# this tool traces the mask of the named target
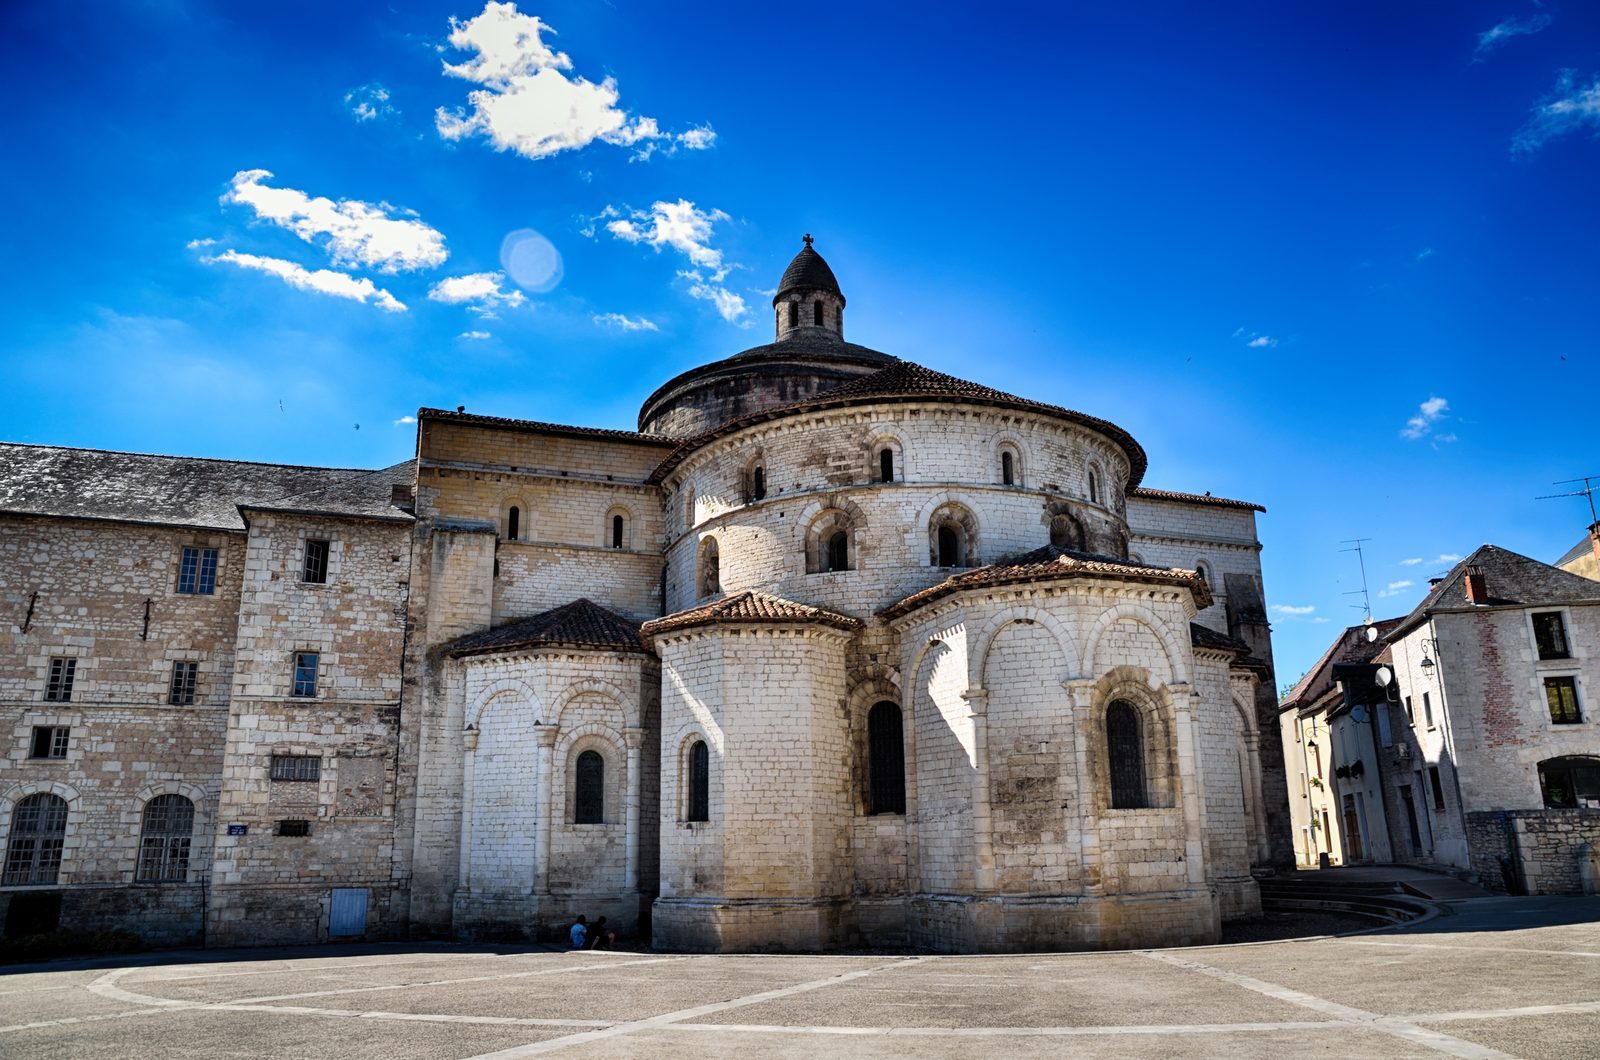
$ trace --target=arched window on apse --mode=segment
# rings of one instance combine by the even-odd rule
[[[903,725],[900,707],[894,702],[880,701],[871,708],[868,715],[869,775],[868,812],[872,815],[905,814],[905,795]]]
[[[515,541],[519,539],[520,527],[520,509],[516,506],[512,506],[508,509],[507,520],[507,539]]]
[[[960,538],[956,528],[947,523],[939,525],[937,533],[938,567],[954,567],[962,565]]]
[[[1111,786],[1111,807],[1117,809],[1145,808],[1148,804],[1145,789],[1144,765],[1139,716],[1134,707],[1122,700],[1115,700],[1107,708],[1105,719],[1108,762]]]
[[[1096,504],[1100,503],[1100,486],[1098,473],[1094,468],[1090,468],[1088,472],[1088,498],[1090,502]]]
[[[716,595],[721,592],[720,581],[720,562],[717,542],[714,537],[707,537],[701,548],[700,560],[699,595],[703,597]]]
[[[140,851],[136,879],[142,882],[183,882],[187,877],[193,828],[194,808],[192,801],[182,795],[169,794],[156,797],[146,803],[142,817]]]
[[[848,532],[839,529],[830,535],[826,543],[826,558],[825,571],[830,572],[845,571],[850,569],[849,562],[849,541]]]
[[[1002,484],[1009,486],[1015,484],[1015,472],[1013,455],[1009,452],[1001,452],[1001,476]]]
[[[709,822],[709,749],[704,741],[696,740],[690,748],[688,758],[688,791],[686,820],[693,822]]]
[[[757,465],[752,469],[751,482],[751,493],[752,499],[758,501],[763,499],[766,495],[766,479],[764,469],[761,465]]]
[[[1059,549],[1081,551],[1084,546],[1084,535],[1081,527],[1071,515],[1064,513],[1053,516],[1050,526],[1051,545]]]
[[[625,524],[623,515],[613,515],[611,522],[611,548],[621,550],[624,546]]]
[[[886,447],[879,452],[879,481],[884,482],[891,482],[895,481],[894,458],[894,453],[892,449]]]
[[[604,807],[605,765],[603,757],[595,750],[586,750],[578,756],[575,765],[574,794],[574,822],[578,824],[604,824]]]

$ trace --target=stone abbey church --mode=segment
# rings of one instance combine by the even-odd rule
[[[844,340],[845,295],[808,237],[773,298],[776,340],[675,376],[645,400],[636,433],[422,409],[414,460],[371,472],[11,444],[0,446],[0,824],[6,933],[127,927],[158,943],[246,944],[346,938],[546,939],[581,912],[680,951],[878,948],[947,952],[1046,950],[1213,942],[1223,921],[1260,909],[1253,873],[1292,858],[1281,757],[1271,725],[1275,703],[1253,504],[1143,487],[1146,453],[1116,424],[951,377]]]

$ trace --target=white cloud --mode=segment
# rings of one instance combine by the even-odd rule
[[[405,415],[393,421],[393,425],[397,426],[408,425],[414,425],[417,421],[415,417],[411,415]]]
[[[333,201],[325,197],[313,198],[296,189],[268,187],[261,182],[274,175],[265,169],[238,171],[222,201],[250,206],[259,217],[287,229],[309,243],[323,242],[334,264],[364,266],[388,273],[438,266],[448,258],[442,234],[415,217],[390,216],[394,208],[385,203],[371,204],[355,200]]]
[[[1422,564],[1424,561],[1422,557],[1413,557],[1399,561],[1400,565],[1409,566],[1416,566]]]
[[[1429,434],[1437,422],[1448,414],[1448,403],[1446,399],[1436,396],[1431,396],[1419,405],[1418,414],[1408,419],[1406,427],[1400,432],[1401,436],[1408,439],[1421,439]],[[1455,440],[1452,435],[1438,440]]]
[[[516,308],[527,300],[521,291],[502,287],[505,275],[499,272],[485,272],[446,278],[435,284],[428,293],[429,300],[449,304],[466,304],[471,311],[490,318],[498,308],[505,307]]]
[[[1315,605],[1306,605],[1302,606],[1277,604],[1272,606],[1272,610],[1277,613],[1290,616],[1303,616],[1311,614],[1316,610]]]
[[[1560,73],[1555,89],[1535,106],[1529,119],[1512,139],[1513,152],[1528,153],[1542,147],[1548,140],[1588,127],[1600,130],[1600,76],[1594,77],[1586,87],[1577,87],[1572,69]]]
[[[490,339],[492,337],[490,332],[482,330],[470,330],[460,334],[458,338],[468,341],[481,341]]]
[[[693,298],[712,302],[724,320],[730,323],[740,323],[748,310],[745,300],[740,296],[719,285],[701,282],[696,282],[689,287],[688,292]]]
[[[1444,563],[1455,563],[1460,562],[1463,558],[1460,554],[1446,553],[1438,556],[1435,562]]]
[[[499,150],[510,150],[534,160],[568,150],[582,149],[596,140],[619,146],[643,145],[634,157],[647,158],[660,139],[689,146],[681,137],[704,138],[693,128],[675,141],[651,117],[633,116],[620,107],[616,80],[609,76],[598,84],[572,72],[571,57],[548,46],[541,37],[556,32],[538,17],[520,13],[514,3],[489,1],[479,15],[464,23],[452,17],[449,44],[455,49],[476,54],[459,64],[444,63],[444,74],[484,86],[468,93],[469,108],[437,109],[434,122],[440,135],[449,141],[484,135]]]
[[[214,245],[219,241],[213,238],[197,238],[186,243],[186,249],[195,250],[202,250]]]
[[[357,278],[345,273],[322,269],[311,271],[290,261],[227,250],[221,254],[203,259],[206,263],[225,263],[274,275],[296,288],[372,304],[388,312],[403,312],[407,308],[387,291],[377,287],[367,278]]]
[[[1383,598],[1393,597],[1399,595],[1407,589],[1413,587],[1415,583],[1409,579],[1389,582],[1386,588],[1377,593],[1378,597]]]
[[[344,98],[344,103],[357,122],[364,122],[394,116],[400,112],[390,103],[391,94],[382,84],[374,82],[362,85],[348,92]]]
[[[1266,335],[1258,335],[1250,340],[1247,344],[1248,347],[1255,348],[1275,347],[1279,341]]]
[[[628,217],[622,217],[615,207],[606,207],[617,219],[609,221],[605,227],[614,237],[633,243],[645,243],[658,251],[664,246],[673,248],[684,254],[695,266],[711,270],[711,280],[720,283],[727,274],[721,251],[710,246],[714,223],[732,219],[720,209],[702,210],[689,200],[681,199],[674,203],[659,201],[653,203],[649,211],[631,211]]]
[[[1484,56],[1508,40],[1517,36],[1534,34],[1544,30],[1551,22],[1551,16],[1542,11],[1522,19],[1512,18],[1504,20],[1490,29],[1479,34],[1477,47],[1474,52],[1474,61],[1481,61]]]
[[[625,332],[648,331],[656,332],[660,330],[654,322],[646,318],[631,318],[623,314],[613,312],[594,315],[593,320],[596,325],[612,328]]]
[[[675,144],[686,150],[705,150],[714,146],[717,136],[710,124],[691,128],[675,137]]]

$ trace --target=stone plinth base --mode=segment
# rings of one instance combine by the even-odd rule
[[[649,900],[636,893],[605,895],[543,895],[495,896],[457,893],[453,905],[452,934],[460,941],[563,942],[575,918],[581,914],[592,924],[601,916],[607,917],[607,928],[622,936],[632,936],[640,933],[641,907]]]
[[[330,941],[329,922],[333,885],[270,884],[237,884],[212,888],[208,912],[207,945],[220,946],[281,945]],[[408,895],[404,889],[369,883],[364,932],[340,937],[373,941],[407,938]],[[359,882],[339,886],[362,887]]]
[[[1242,877],[1221,879],[1212,881],[1217,893],[1220,915],[1222,922],[1256,918],[1263,915],[1258,884],[1253,877]]]
[[[1134,896],[1022,897],[915,896],[910,901],[910,932],[912,949],[939,953],[987,953],[1114,949],[1212,944],[1221,935],[1218,902],[1209,890]]]
[[[664,898],[655,900],[652,912],[653,946],[662,950],[688,952],[815,952],[839,947],[844,943],[847,925],[848,903],[837,899],[803,900],[737,900]]]

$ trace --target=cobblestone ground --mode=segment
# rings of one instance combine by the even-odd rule
[[[1358,935],[1176,950],[979,957],[735,956],[475,950],[428,946],[217,952],[33,966],[0,977],[0,1057],[221,1057],[521,1057],[556,1051],[576,1057],[860,1056],[1317,1056],[1600,1057],[1600,899],[1485,899],[1453,904],[1450,914],[1406,929]]]

